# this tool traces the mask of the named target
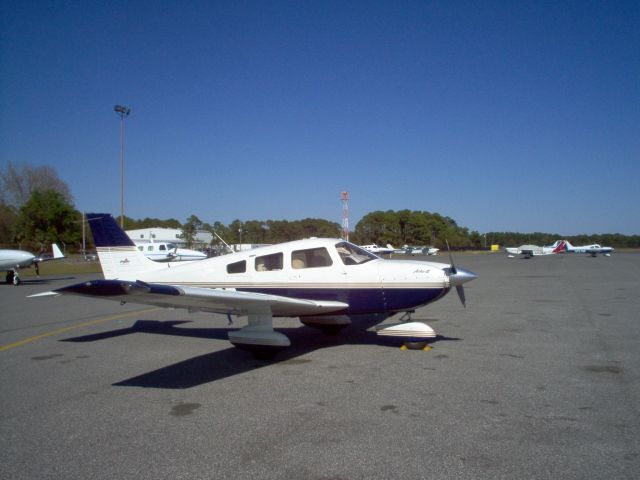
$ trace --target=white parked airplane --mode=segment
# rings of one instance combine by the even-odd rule
[[[378,255],[385,255],[394,253],[396,251],[393,246],[387,243],[387,247],[381,247],[376,244],[371,244],[369,245],[363,245],[360,247],[371,253]]]
[[[566,251],[570,253],[585,253],[589,254],[595,258],[599,253],[609,257],[614,250],[614,248],[610,247],[604,247],[598,244],[594,244],[581,246],[573,246],[570,242],[565,240],[566,247]]]
[[[157,262],[170,262],[189,261],[202,260],[207,258],[207,254],[194,250],[179,248],[174,243],[155,242],[151,243],[139,242],[135,242],[137,249],[143,252],[146,257]]]
[[[29,252],[20,250],[0,250],[0,270],[7,270],[5,279],[6,283],[12,283],[15,285],[19,285],[21,281],[19,275],[19,269],[33,266],[39,276],[39,263],[42,261],[63,258],[64,255],[56,244],[52,244],[53,257],[36,256]]]
[[[351,243],[338,239],[308,239],[273,245],[196,262],[173,263],[157,263],[145,258],[109,214],[87,214],[105,279],[81,283],[36,295],[73,294],[173,308],[182,308],[227,314],[248,316],[248,325],[242,329],[230,331],[228,335],[232,344],[245,349],[261,351],[281,349],[290,345],[289,338],[273,329],[273,317],[299,317],[303,324],[327,330],[336,330],[358,321],[370,324],[373,317],[379,321],[398,312],[411,312],[416,308],[440,299],[454,286],[464,306],[465,302],[463,284],[477,278],[474,273],[448,264],[419,261],[394,261],[382,259]],[[417,336],[407,327],[405,336]]]
[[[395,251],[398,253],[403,253],[409,255],[436,255],[439,251],[439,249],[433,247],[419,246],[410,246],[406,245],[401,249]]]
[[[509,257],[512,258],[516,255],[522,255],[526,258],[530,258],[534,256],[549,255],[566,252],[566,242],[563,240],[558,240],[550,246],[545,246],[541,247],[536,245],[522,245],[519,247],[504,248]]]

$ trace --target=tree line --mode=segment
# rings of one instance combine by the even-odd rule
[[[75,208],[70,190],[64,181],[60,179],[54,169],[48,166],[34,167],[10,163],[0,173],[0,248],[18,248],[36,252],[49,248],[50,243],[60,243],[69,251],[80,251],[82,247],[82,214]],[[504,246],[518,246],[525,243],[548,245],[560,238],[565,238],[575,245],[597,243],[618,248],[640,248],[640,235],[607,234],[566,236],[544,233],[490,232],[483,234],[458,225],[452,218],[432,212],[406,209],[398,211],[376,211],[366,214],[357,224],[349,239],[354,243],[402,246],[407,245],[446,248],[446,241],[454,249],[484,249],[495,243]],[[316,218],[297,220],[234,220],[228,225],[214,219],[209,223],[192,214],[183,224],[176,219],[145,218],[140,220],[124,217],[125,230],[157,227],[183,229],[183,237],[188,245],[192,245],[198,229],[214,233],[212,248],[219,244],[218,235],[228,244],[270,244],[311,237],[341,237],[341,227],[338,223]],[[90,233],[87,248],[92,248]]]

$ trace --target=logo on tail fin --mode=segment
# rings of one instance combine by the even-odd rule
[[[561,253],[566,251],[566,242],[563,240],[562,240],[553,251],[553,253]]]

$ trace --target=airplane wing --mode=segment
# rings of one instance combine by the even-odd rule
[[[321,301],[242,291],[150,283],[139,281],[107,280],[93,280],[32,296],[41,296],[67,294],[96,297],[118,301],[173,308],[182,308],[226,314],[245,315],[260,313],[269,313],[273,316],[288,316],[315,315],[340,311],[348,307],[346,303],[335,301]]]

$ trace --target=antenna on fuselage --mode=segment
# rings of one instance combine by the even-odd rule
[[[233,250],[216,232],[212,230],[212,232],[225,246],[232,254],[233,252]]]

